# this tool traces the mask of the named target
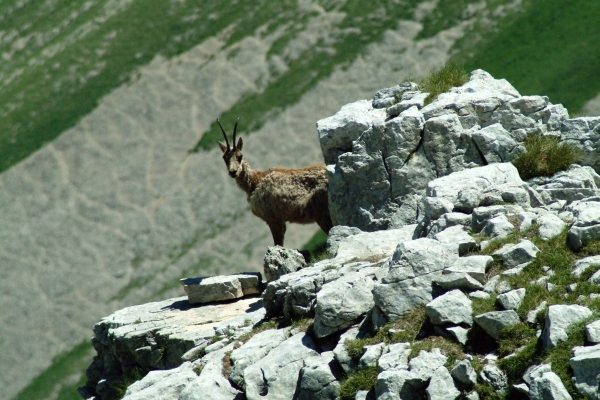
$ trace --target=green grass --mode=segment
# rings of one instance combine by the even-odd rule
[[[348,352],[351,357],[358,360],[363,355],[362,348],[366,345],[370,345],[384,342],[391,343],[412,342],[417,339],[423,325],[427,321],[427,316],[425,306],[423,305],[406,313],[402,318],[388,323],[376,332],[372,337],[357,339],[347,339],[344,344]],[[391,328],[399,331],[390,334]]]
[[[81,396],[77,393],[77,388],[85,385],[86,380],[85,369],[91,362],[94,352],[90,340],[85,340],[71,350],[53,359],[52,364],[25,387],[13,400],[40,400],[49,398],[57,389],[59,393],[57,399],[62,400],[80,400]],[[70,383],[69,378],[77,374],[82,374],[77,383]]]
[[[240,128],[243,133],[248,134],[257,130],[269,119],[281,112],[287,107],[298,102],[304,94],[316,86],[319,82],[328,77],[338,68],[348,66],[360,55],[364,53],[368,45],[380,41],[387,30],[395,29],[399,20],[412,18],[412,13],[419,1],[415,0],[402,0],[395,3],[381,0],[366,2],[358,0],[348,0],[337,10],[346,15],[338,26],[340,32],[329,39],[329,44],[321,40],[315,44],[317,48],[327,48],[331,51],[316,51],[312,48],[303,53],[297,59],[288,61],[288,70],[268,85],[262,92],[249,94],[220,116],[221,121],[233,121],[240,116]],[[215,120],[209,129],[191,151],[212,150],[222,135]],[[326,9],[333,8],[326,5]]]
[[[505,18],[498,27],[496,33],[488,34],[477,44],[468,41],[478,32],[466,35],[456,46],[457,60],[464,63],[467,70],[481,68],[489,72],[496,78],[506,78],[522,95],[547,95],[553,103],[561,103],[571,110],[575,111],[581,109],[584,104],[600,92],[600,52],[594,50],[600,41],[600,24],[596,23],[596,16],[600,14],[600,2],[593,0],[529,0],[523,2],[522,11],[510,18]]]
[[[374,387],[378,374],[377,367],[368,367],[368,368],[356,370],[347,376],[347,378],[341,381],[340,392],[339,398],[342,400],[354,400],[356,393],[361,390],[369,390]]]
[[[527,151],[512,162],[519,172],[521,178],[526,180],[534,177],[543,176],[550,176],[558,172],[563,171],[568,169],[570,165],[578,161],[581,156],[577,148],[571,145],[565,144],[559,144],[559,138],[550,136],[530,135],[525,139],[524,145]]]
[[[428,104],[435,100],[439,94],[448,92],[451,88],[461,86],[467,82],[468,82],[468,76],[466,70],[460,66],[452,62],[450,62],[440,68],[432,71],[422,80],[419,83],[421,91],[429,93],[429,94],[424,103]]]
[[[568,247],[566,239],[567,228],[558,236],[548,241],[541,240],[536,234],[537,226],[533,227],[524,233],[516,232],[504,239],[492,242],[491,246],[479,253],[490,254],[506,243],[516,243],[523,238],[531,240],[540,250],[535,259],[518,276],[504,277],[514,288],[526,288],[526,295],[517,312],[521,320],[525,320],[527,313],[538,306],[543,301],[547,301],[548,305],[557,304],[579,304],[578,298],[581,294],[587,296],[600,290],[599,286],[588,282],[589,277],[597,270],[598,266],[591,266],[578,278],[571,275],[572,267],[577,260],[590,255],[598,254],[599,243],[594,241],[576,253]],[[555,348],[545,352],[535,334],[536,330],[543,327],[545,313],[541,312],[538,316],[536,326],[532,327],[523,322],[503,330],[500,334],[498,353],[501,357],[510,356],[499,360],[498,366],[507,374],[509,383],[519,383],[525,370],[532,365],[551,362],[553,370],[559,376],[574,399],[582,398],[575,388],[571,378],[572,374],[568,361],[572,357],[571,350],[574,346],[585,345],[584,329],[586,323],[597,316],[570,327],[568,340],[562,342]],[[474,315],[484,312],[498,310],[494,295],[487,299],[473,299]],[[552,291],[548,291],[545,286],[533,282],[546,274],[542,266],[550,266],[554,273],[547,281],[556,286]],[[500,398],[484,385],[477,385],[477,391],[485,398]],[[600,310],[600,300],[588,300],[583,303],[597,315]],[[488,278],[501,272],[501,262],[496,260]],[[568,293],[566,287],[573,283],[579,283],[573,293]]]

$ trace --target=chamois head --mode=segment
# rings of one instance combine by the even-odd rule
[[[243,159],[242,148],[243,142],[241,137],[236,144],[236,134],[237,126],[239,121],[239,117],[234,127],[233,134],[233,147],[230,146],[227,135],[220,122],[218,118],[217,121],[225,139],[226,144],[220,142],[218,143],[223,153],[223,158],[228,169],[229,175],[234,178],[238,176],[242,168],[241,164]]]

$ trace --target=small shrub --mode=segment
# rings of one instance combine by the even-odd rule
[[[343,400],[354,400],[357,392],[360,390],[369,390],[374,387],[378,374],[377,367],[368,367],[368,368],[357,370],[350,374],[346,379],[341,382],[339,399]]]
[[[527,151],[526,153],[521,155],[513,161],[514,166],[517,168],[522,179],[528,179],[540,176],[550,176],[560,171],[564,171],[572,164],[576,162],[580,159],[580,151],[573,146],[566,144],[560,144],[558,138],[552,136],[530,135],[525,140],[524,145]]]
[[[461,67],[454,63],[450,62],[441,68],[433,71],[419,83],[421,90],[430,94],[425,101],[425,104],[428,104],[435,100],[439,94],[447,92],[453,87],[461,86],[467,82],[468,82],[468,76],[465,70]]]

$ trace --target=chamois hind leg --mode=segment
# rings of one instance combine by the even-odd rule
[[[273,239],[275,245],[283,246],[284,240],[285,230],[286,232],[286,226],[285,222],[273,221],[272,221],[267,222],[267,223],[271,231]]]

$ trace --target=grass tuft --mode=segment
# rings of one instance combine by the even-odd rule
[[[572,164],[576,162],[580,159],[581,155],[578,149],[571,145],[565,144],[560,144],[557,137],[550,136],[530,135],[525,140],[524,145],[527,151],[512,162],[517,169],[522,179],[528,179],[540,176],[550,176],[558,172],[566,170]]]
[[[377,367],[368,367],[368,368],[357,370],[351,373],[346,379],[341,382],[339,399],[343,400],[354,400],[357,392],[360,390],[369,390],[374,387],[378,374]]]
[[[419,84],[420,87],[423,92],[428,92],[429,96],[425,99],[425,104],[429,104],[435,100],[439,94],[448,92],[451,88],[461,86],[467,82],[468,82],[468,76],[466,70],[462,67],[452,62],[450,62],[439,69],[431,71],[429,75],[424,78]]]

